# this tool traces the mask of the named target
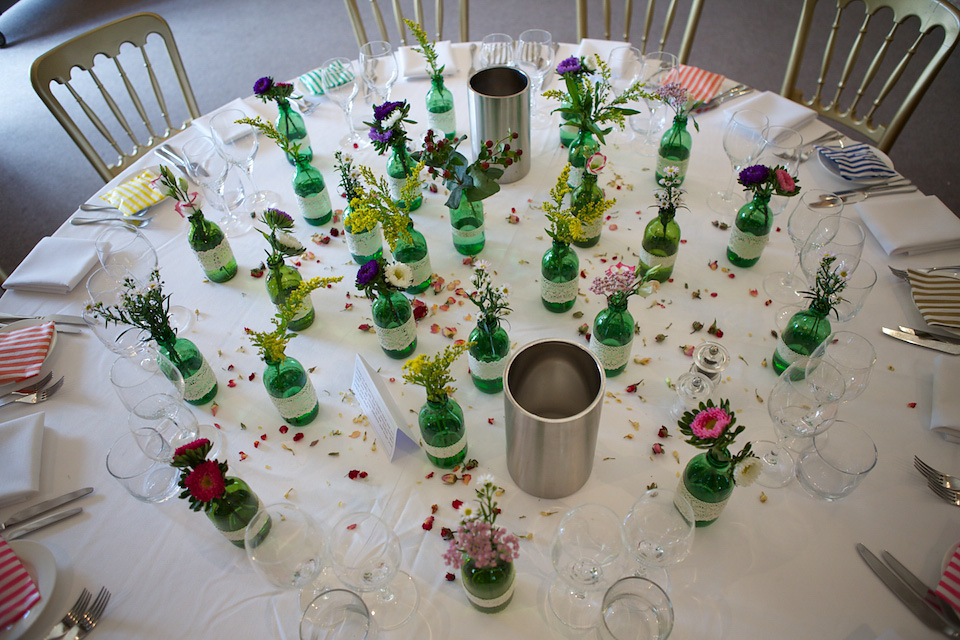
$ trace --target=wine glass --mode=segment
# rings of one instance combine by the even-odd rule
[[[813,437],[829,428],[833,421],[845,392],[845,379],[836,367],[821,360],[816,367],[807,368],[807,362],[805,358],[793,363],[783,372],[771,391],[767,401],[768,411],[778,435],[778,442],[760,441],[754,443],[754,450],[761,462],[761,472],[757,482],[765,487],[778,488],[787,485],[794,477],[795,463],[789,450],[802,451],[810,442]]]
[[[359,595],[344,589],[332,589],[319,594],[305,607],[300,625],[300,640],[374,640],[377,635],[377,625],[368,608]]]
[[[641,79],[643,64],[643,55],[637,48],[626,46],[613,48],[609,56],[608,61],[611,76],[610,81],[615,95],[619,96]],[[632,129],[624,131],[615,130],[616,139],[626,143],[634,139],[635,135]]]
[[[794,302],[800,294],[798,290],[801,283],[795,273],[799,266],[800,254],[805,242],[820,221],[829,216],[842,214],[844,204],[842,199],[834,193],[819,189],[808,189],[801,194],[795,207],[789,216],[787,226],[788,234],[795,247],[797,267],[785,272],[775,272],[767,275],[763,281],[764,290],[770,298],[782,302]]]
[[[823,361],[835,367],[845,377],[845,391],[841,402],[848,402],[858,397],[867,386],[871,372],[877,360],[876,352],[871,342],[859,334],[848,331],[835,331],[811,355],[807,367],[808,371],[818,366]]]
[[[133,411],[140,402],[149,397],[159,395],[169,395],[182,400],[184,394],[185,384],[181,373],[167,357],[153,348],[135,357],[119,357],[111,367],[109,377],[114,389],[122,403],[129,411]]]
[[[530,29],[521,33],[516,44],[516,60],[519,67],[530,77],[532,84],[530,93],[531,107],[531,121],[536,128],[544,128],[549,125],[552,119],[550,115],[543,110],[542,100],[539,99],[546,75],[552,67],[554,58],[554,52],[551,33],[541,29]]]
[[[790,175],[796,178],[798,174],[803,143],[803,138],[797,131],[791,128],[777,125],[766,126],[763,135],[763,146],[755,160],[750,161],[754,164],[761,164],[770,167],[782,166]],[[781,196],[774,193],[771,197],[769,207],[773,215],[777,215],[785,209],[790,198],[786,196]]]
[[[255,193],[245,195],[244,202],[250,212],[260,211],[277,206],[280,197],[273,191],[258,189],[253,174],[254,161],[259,149],[257,130],[251,125],[239,123],[236,121],[246,117],[245,113],[238,109],[226,109],[213,116],[209,122],[218,150],[228,162],[242,169],[247,176]]]
[[[514,66],[514,42],[511,36],[503,33],[494,33],[485,36],[481,42],[479,60],[479,69],[497,66]]]
[[[856,221],[837,215],[822,218],[807,238],[800,252],[800,266],[809,284],[815,282],[816,276],[824,257],[831,256],[836,258],[831,267],[845,278],[855,272],[860,262],[865,236],[863,228]]]
[[[189,177],[202,188],[205,203],[224,212],[218,224],[229,237],[236,237],[247,232],[253,227],[246,209],[241,186],[240,197],[227,197],[225,186],[226,180],[232,165],[220,152],[216,141],[212,137],[200,136],[185,142],[181,150],[186,160]],[[238,215],[239,210],[244,215]]]
[[[100,341],[111,351],[122,356],[132,357],[143,351],[146,347],[147,336],[139,328],[121,323],[109,322],[95,314],[95,305],[99,304],[106,307],[117,306],[122,303],[122,296],[128,290],[123,285],[124,280],[133,277],[126,269],[118,265],[95,269],[85,284],[91,302],[83,307],[82,314],[83,319]]]
[[[128,426],[145,455],[157,461],[170,462],[176,449],[199,438],[199,426],[195,417],[175,394],[174,390],[164,393],[156,393],[142,399],[131,409],[128,419]]]
[[[672,491],[656,488],[647,491],[637,500],[623,521],[624,545],[638,565],[635,575],[649,578],[668,591],[670,582],[667,568],[684,560],[692,548],[696,521],[692,506],[686,498]]]
[[[398,76],[398,67],[393,48],[389,42],[381,41],[372,41],[360,46],[359,61],[361,72],[361,76],[368,88],[377,94],[381,103],[389,100],[391,89]]]
[[[658,136],[666,121],[666,106],[662,101],[643,98],[648,112],[646,117],[639,115],[631,116],[630,122],[634,131],[645,134],[638,153],[645,156],[656,156],[659,149],[659,141]],[[676,80],[677,59],[673,54],[659,51],[650,53],[644,55],[641,76],[647,91],[653,93],[664,84]]]
[[[723,136],[723,148],[731,164],[731,174],[725,189],[711,194],[708,198],[708,205],[716,212],[730,215],[737,207],[737,203],[743,200],[742,194],[734,190],[735,180],[742,168],[749,165],[751,161],[761,150],[764,144],[763,133],[768,125],[768,118],[760,111],[749,109],[742,109],[733,113],[725,128]]]
[[[335,524],[328,540],[328,555],[336,575],[345,585],[360,592],[379,628],[385,630],[393,629],[400,626],[410,618],[417,609],[419,598],[417,587],[411,576],[399,570],[402,554],[399,539],[392,529],[382,520],[369,512],[347,514]]]
[[[574,508],[567,512],[559,523],[551,545],[551,559],[557,574],[548,592],[548,599],[551,610],[564,625],[579,629],[588,629],[595,625],[600,614],[602,593],[607,586],[621,576],[619,562],[624,550],[622,527],[619,517],[608,507],[599,504],[587,503]]]
[[[297,589],[310,582],[320,573],[324,563],[324,540],[319,527],[307,513],[290,503],[279,503],[261,508],[247,525],[244,535],[244,544],[247,556],[254,569],[271,584],[286,589]]]
[[[348,133],[340,139],[339,144],[341,148],[350,149],[358,149],[370,144],[370,139],[362,136],[352,127],[351,115],[354,101],[359,91],[357,69],[352,61],[343,57],[335,57],[324,62],[319,69],[325,95],[340,107],[344,114],[348,129]]]
[[[601,615],[597,627],[597,634],[601,640],[666,640],[672,631],[674,622],[674,611],[669,597],[661,586],[645,578],[632,576],[619,579],[608,589],[603,598]]]
[[[845,280],[846,284],[841,294],[842,298],[834,307],[838,322],[845,322],[850,320],[858,314],[864,303],[866,298],[877,281],[877,272],[870,264],[861,259],[853,273],[848,274]]]

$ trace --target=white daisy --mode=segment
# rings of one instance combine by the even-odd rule
[[[754,482],[759,476],[763,465],[759,459],[753,456],[748,456],[741,461],[734,469],[734,481],[737,486],[748,486]]]
[[[292,235],[282,230],[276,230],[275,236],[278,243],[285,248],[297,253],[297,254],[302,253],[306,250],[299,240]]]
[[[479,476],[477,482],[478,482],[478,486],[482,487],[488,484],[495,485],[493,474],[486,473]]]
[[[395,262],[386,266],[384,273],[386,280],[393,286],[401,289],[405,289],[413,285],[413,273],[409,266],[401,262]]]
[[[491,263],[484,259],[478,259],[473,264],[474,268],[486,271],[490,271],[492,267]]]
[[[583,66],[587,71],[591,73],[597,71],[597,63],[594,55],[588,55],[583,58]]]

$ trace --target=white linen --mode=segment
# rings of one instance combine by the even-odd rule
[[[769,91],[766,91],[745,99],[736,101],[727,108],[732,110],[751,109],[759,111],[767,116],[770,126],[782,126],[800,130],[816,118],[816,111]]]
[[[918,254],[960,247],[960,220],[935,195],[925,196],[918,193],[899,196],[884,196],[870,197],[854,205],[863,221],[888,255]]]
[[[622,41],[612,41],[600,39],[595,39],[583,38],[580,43],[576,55],[585,58],[594,54],[598,55],[603,61],[608,61],[611,53],[615,48],[626,46],[631,46],[630,43]]]
[[[66,294],[74,289],[99,261],[96,251],[96,241],[74,238],[49,236],[42,239],[27,256],[2,285],[4,289],[14,289],[47,293]]]
[[[36,495],[40,486],[40,466],[44,425],[44,411],[35,414],[0,423],[0,508],[24,501]]]
[[[941,435],[946,440],[956,443],[960,443],[960,381],[960,357],[949,354],[940,354],[934,359],[933,368],[932,406],[930,428]]]
[[[419,52],[414,50],[412,46],[403,46],[398,49],[398,61],[400,77],[409,79],[418,78],[426,78],[430,76],[430,69],[426,62],[425,57]],[[450,40],[436,42],[434,46],[437,57],[437,65],[444,67],[443,76],[457,75],[458,70],[452,52]]]
[[[267,104],[263,103],[257,98],[251,98],[249,102],[240,98],[237,98],[218,109],[193,120],[191,124],[203,135],[213,137],[213,133],[210,124],[211,119],[219,113],[229,109],[237,109],[243,112],[246,117],[253,118],[259,116],[263,120],[271,122],[275,119],[276,109],[275,105],[269,108]],[[269,114],[271,108],[274,115],[272,118]]]

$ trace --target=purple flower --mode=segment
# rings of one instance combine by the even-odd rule
[[[253,90],[256,95],[262,95],[268,92],[273,86],[273,81],[272,77],[266,76],[258,79],[253,86]]]
[[[739,174],[739,181],[742,186],[749,187],[758,186],[764,183],[769,178],[769,169],[764,165],[754,165],[744,168]]]
[[[358,271],[356,279],[356,286],[359,288],[363,288],[372,283],[379,273],[379,264],[377,260],[373,259],[363,264]]]
[[[370,139],[376,142],[388,143],[392,137],[393,131],[389,130],[382,132],[377,131],[377,129],[372,127],[370,130],[369,135]]]
[[[571,73],[578,73],[582,71],[580,61],[576,56],[572,56],[561,61],[558,65],[556,70],[558,74]]]
[[[394,109],[402,106],[403,102],[399,101],[392,102],[388,101],[380,105],[374,105],[374,118],[378,123],[391,114]]]

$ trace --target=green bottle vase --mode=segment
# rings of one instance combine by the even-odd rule
[[[687,172],[692,146],[692,138],[687,129],[687,116],[676,115],[671,128],[667,130],[661,139],[659,148],[655,178],[658,185],[665,176],[665,169],[670,166],[678,166],[679,172],[676,177],[682,183]]]
[[[545,308],[554,313],[561,313],[569,310],[573,307],[579,292],[579,260],[576,252],[565,243],[554,241],[552,245],[544,254],[541,261],[541,299]]]
[[[511,601],[514,593],[516,572],[514,562],[499,560],[494,567],[478,568],[471,557],[461,568],[461,580],[468,599],[473,606],[478,610],[485,613],[495,613],[501,611],[507,607]]]
[[[672,275],[680,243],[681,233],[679,226],[671,216],[665,224],[663,219],[659,216],[649,222],[645,228],[640,251],[640,262],[648,267],[660,265],[661,271],[653,278],[660,282],[666,282]]]
[[[769,207],[770,195],[755,194],[753,199],[740,207],[733,225],[726,253],[728,261],[735,266],[746,268],[750,267],[757,263],[768,241],[773,222],[773,214]]]
[[[190,227],[187,233],[187,240],[206,276],[212,282],[220,283],[228,281],[236,275],[238,268],[232,249],[225,235],[218,225],[204,217],[201,212],[189,216]]]
[[[630,358],[634,333],[634,320],[628,309],[627,298],[609,300],[607,307],[599,312],[594,321],[590,339],[590,349],[597,357],[604,369],[607,377],[617,376],[625,370]]]
[[[210,366],[194,343],[185,338],[175,338],[172,342],[168,341],[158,342],[158,349],[161,354],[172,362],[180,372],[184,381],[184,400],[193,405],[203,405],[213,400],[217,393],[218,386],[215,374]]]
[[[712,449],[693,457],[686,466],[676,492],[687,499],[693,508],[697,527],[708,526],[717,520],[728,502],[735,486],[730,471],[729,453],[725,451],[726,461],[718,457]]]
[[[206,513],[207,517],[218,530],[234,545],[240,548],[245,548],[244,539],[247,525],[264,505],[244,480],[236,477],[228,476],[224,478],[225,484],[225,492],[221,499],[214,501],[213,505]],[[269,520],[254,541],[259,542],[269,533],[270,525]]]
[[[485,243],[484,210],[483,201],[470,202],[463,196],[457,209],[449,209],[453,243],[456,250],[460,254],[470,256],[478,254],[484,247]]]
[[[501,392],[503,388],[503,374],[510,348],[510,341],[507,333],[500,325],[498,319],[491,322],[479,322],[470,333],[468,342],[472,343],[468,351],[469,368],[474,385],[482,392],[490,394]]]
[[[418,422],[425,452],[431,463],[440,468],[451,468],[461,463],[465,458],[467,451],[467,439],[463,413],[458,403],[452,398],[445,396],[442,401],[427,401],[419,411]]]
[[[319,407],[316,391],[304,367],[294,358],[286,356],[278,361],[267,360],[262,379],[268,395],[283,419],[292,426],[304,426],[312,422],[318,415]]]
[[[277,307],[281,306],[286,300],[291,292],[298,288],[302,281],[302,275],[293,267],[285,264],[281,261],[272,262],[268,260],[268,272],[266,278],[266,286],[270,300]],[[304,299],[304,303],[301,309],[288,324],[288,328],[293,331],[300,331],[312,325],[315,317],[315,311],[311,300],[309,296]]]
[[[832,331],[831,323],[826,313],[811,307],[794,314],[780,333],[772,361],[774,370],[779,374],[783,373],[789,365],[795,362],[806,362],[813,353],[830,335]]]
[[[372,304],[372,316],[378,341],[385,354],[394,359],[404,359],[413,353],[417,345],[416,324],[410,302],[402,293],[394,291],[377,297]]]

